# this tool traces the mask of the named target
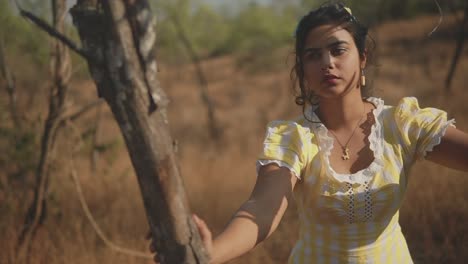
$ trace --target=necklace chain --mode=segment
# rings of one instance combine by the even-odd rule
[[[349,151],[348,145],[350,141],[354,135],[357,128],[364,117],[365,113],[365,105],[363,105],[363,109],[361,117],[357,122],[356,125],[353,130],[352,133],[344,145],[343,145],[335,134],[330,130],[328,130],[334,137],[337,141],[338,143],[341,147],[343,152],[342,159],[344,160],[348,160],[350,159],[349,154],[350,149]]]

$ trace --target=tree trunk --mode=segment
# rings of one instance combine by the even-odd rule
[[[75,26],[77,27],[84,48],[88,55],[88,66],[97,86],[99,96],[104,98],[109,105],[123,134],[139,183],[148,219],[158,254],[161,263],[207,263],[208,260],[196,227],[191,218],[185,193],[173,149],[173,142],[169,132],[166,111],[168,100],[157,80],[157,66],[153,51],[155,43],[155,21],[146,0],[115,0],[111,1],[95,0],[78,0],[76,5],[71,10]]]

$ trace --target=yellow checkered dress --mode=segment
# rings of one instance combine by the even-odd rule
[[[454,120],[447,120],[446,112],[433,108],[420,108],[416,98],[404,98],[395,106],[386,106],[381,99],[371,98],[366,99],[375,105],[373,112],[376,121],[371,130],[369,138],[370,146],[375,158],[370,166],[354,174],[337,174],[330,165],[328,157],[333,146],[333,138],[328,135],[327,129],[319,120],[312,109],[306,112],[308,119],[317,122],[309,122],[303,116],[294,121],[272,121],[268,126],[263,150],[257,162],[257,167],[270,163],[289,168],[300,180],[294,189],[294,196],[298,206],[300,230],[299,238],[289,258],[289,264],[331,263],[413,263],[409,251],[398,222],[399,210],[407,187],[409,170],[414,161],[425,156],[440,140],[449,125],[453,124]]]

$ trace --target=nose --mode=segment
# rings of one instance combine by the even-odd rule
[[[328,52],[324,52],[326,53],[322,54],[321,61],[322,67],[321,65],[322,70],[325,70],[333,68],[333,56]]]

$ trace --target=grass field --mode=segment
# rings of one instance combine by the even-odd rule
[[[202,62],[209,81],[209,92],[216,104],[216,118],[223,130],[222,147],[217,147],[208,136],[206,112],[199,95],[194,69],[191,65],[181,66],[161,65],[161,82],[171,99],[169,114],[173,135],[179,142],[178,156],[192,210],[205,219],[215,234],[221,230],[241,203],[248,197],[255,180],[255,161],[260,150],[267,122],[271,120],[291,118],[301,114],[299,107],[295,106],[289,78],[290,63],[288,59],[291,49],[284,48],[267,58],[247,62],[231,57],[224,57]],[[375,96],[381,97],[389,104],[395,104],[402,96],[417,96],[422,106],[432,106],[447,110],[460,129],[468,132],[468,95],[466,74],[468,70],[468,48],[464,51],[456,72],[451,96],[444,96],[444,82],[455,47],[455,27],[453,18],[446,18],[438,31],[430,37],[426,36],[437,22],[436,17],[421,17],[413,20],[393,22],[379,26],[372,33],[378,45],[378,66],[374,82]],[[413,168],[407,196],[401,212],[401,225],[415,263],[465,263],[468,259],[468,192],[468,175],[422,161]],[[103,118],[98,135],[98,142],[107,146],[99,155],[96,171],[92,172],[89,158],[90,142],[82,142],[81,150],[76,162],[85,197],[96,220],[108,237],[118,245],[146,252],[148,243],[144,238],[148,228],[135,175],[119,131],[107,107],[102,106]],[[58,139],[59,145],[54,156],[54,168],[51,178],[47,221],[37,234],[31,253],[32,263],[130,263],[151,263],[151,261],[128,256],[112,251],[100,240],[83,214],[69,171],[69,150],[80,142],[69,128]],[[15,168],[9,168],[0,173],[0,263],[10,263],[26,208],[32,197],[32,177],[19,180],[12,180],[5,174]],[[297,222],[294,205],[292,205],[276,233],[252,252],[231,263],[285,263],[296,238]],[[76,81],[72,85],[70,105],[77,108],[97,97],[92,81]],[[84,131],[95,121],[96,112],[91,112],[77,122],[76,130]],[[26,115],[45,110],[45,100],[40,109],[30,109],[24,101],[22,107]],[[0,100],[6,100],[3,89]]]

